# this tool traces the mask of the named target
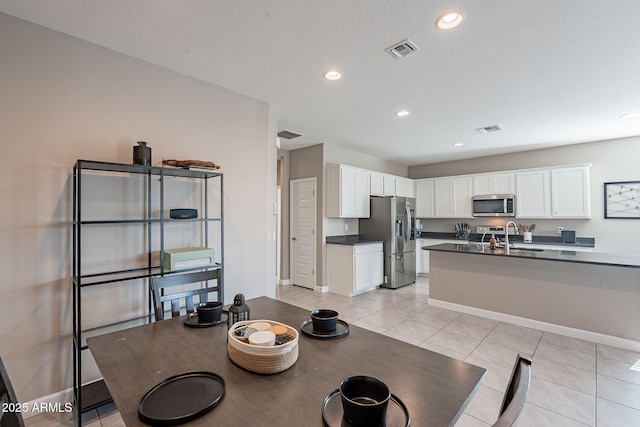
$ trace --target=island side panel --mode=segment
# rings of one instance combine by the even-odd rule
[[[531,259],[486,256],[477,254],[462,254],[430,251],[430,298],[438,300],[588,331],[640,342],[640,269],[633,268]]]

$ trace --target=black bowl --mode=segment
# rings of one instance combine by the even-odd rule
[[[202,303],[197,306],[197,313],[199,322],[216,322],[221,320],[221,316],[222,312],[223,304],[222,302],[208,302],[206,303]]]
[[[338,316],[338,312],[334,310],[326,309],[318,309],[311,312],[311,316],[313,327],[314,332],[332,332],[336,330],[337,326]]]

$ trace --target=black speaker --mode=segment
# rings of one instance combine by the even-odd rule
[[[170,212],[170,218],[175,219],[191,219],[196,218],[198,217],[198,213],[197,209],[171,209]]]

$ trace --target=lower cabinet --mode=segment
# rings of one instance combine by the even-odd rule
[[[369,244],[348,245],[338,244],[327,244],[327,284],[330,292],[347,296],[353,296],[374,289],[383,283],[384,256],[382,243],[373,243]]]

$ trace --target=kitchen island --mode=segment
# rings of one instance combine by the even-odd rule
[[[640,350],[640,259],[612,254],[589,252],[503,248],[492,250],[475,243],[465,244],[444,244],[426,247],[430,252],[430,304],[584,339],[636,350]]]

